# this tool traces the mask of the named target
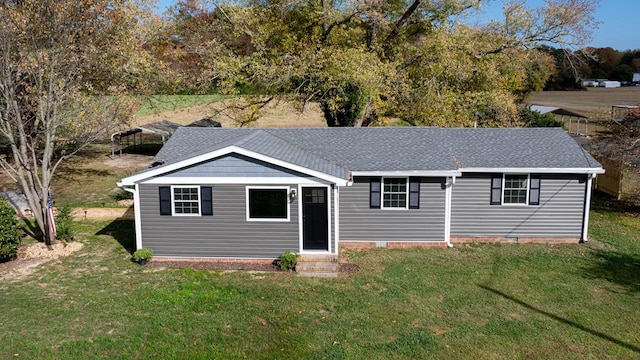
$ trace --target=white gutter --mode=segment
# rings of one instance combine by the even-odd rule
[[[588,229],[589,217],[590,207],[592,188],[592,180],[596,175],[593,173],[587,176],[586,191],[584,210],[583,222],[582,235],[582,239],[581,237],[582,242],[588,242]]]
[[[135,184],[135,188],[125,187],[119,181],[117,185],[126,191],[132,193],[134,197],[134,218],[135,218],[134,222],[136,238],[136,250],[142,248],[142,233],[140,217],[140,200],[138,184]]]
[[[405,170],[403,171],[352,171],[351,173],[352,177],[359,176],[413,176],[428,177],[457,176],[461,176],[461,172],[458,170]]]
[[[450,241],[451,227],[451,219],[452,197],[452,187],[455,183],[456,176],[451,176],[453,177],[448,178],[445,184],[445,230],[445,235],[444,233],[446,243],[449,248],[453,247]]]
[[[602,168],[538,168],[535,167],[531,168],[462,168],[459,170],[463,173],[513,173],[515,174],[520,173],[549,174],[602,174],[606,171]]]

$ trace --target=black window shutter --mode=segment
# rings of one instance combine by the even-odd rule
[[[409,179],[409,209],[419,209],[420,197],[420,178],[416,177],[412,177],[410,178]]]
[[[501,205],[502,189],[502,175],[492,175],[491,180],[491,194],[490,205]]]
[[[371,178],[370,181],[370,208],[376,209],[380,209],[381,205],[380,203],[381,199],[381,179],[379,178]]]
[[[532,175],[530,179],[530,188],[529,201],[529,205],[539,205],[540,199],[540,185],[541,181],[540,176],[534,176]]]
[[[160,215],[170,215],[172,214],[171,207],[171,191],[170,187],[166,186],[163,186],[159,187],[159,193]]]
[[[213,215],[212,192],[212,187],[201,187],[200,189],[201,203],[201,215],[206,216],[211,216]]]

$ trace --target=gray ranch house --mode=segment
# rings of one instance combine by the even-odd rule
[[[601,165],[560,128],[531,128],[485,129],[422,127],[378,127],[371,128],[224,129],[214,128],[179,128],[157,155],[153,167],[121,180],[117,185],[134,194],[136,247],[151,247],[157,257],[178,258],[273,259],[290,250],[303,254],[334,255],[343,248],[434,246],[450,246],[454,242],[483,241],[540,242],[550,243],[587,241],[592,178],[604,172]]]

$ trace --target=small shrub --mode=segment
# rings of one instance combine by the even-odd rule
[[[142,260],[150,260],[153,256],[153,250],[149,248],[144,248],[144,247],[137,250],[133,253],[132,257],[134,261],[138,262]]]
[[[74,221],[72,215],[73,208],[67,205],[63,205],[62,207],[56,209],[56,238],[66,242],[74,240],[75,230]]]
[[[281,255],[278,264],[281,270],[286,271],[290,271],[294,270],[297,263],[298,258],[298,254],[295,254],[297,253],[291,251],[287,251]]]
[[[14,216],[15,215],[15,211],[11,205],[4,198],[0,198],[0,261],[2,261],[14,258],[17,254],[18,247],[20,239],[17,222]]]
[[[115,193],[111,195],[112,199],[116,201],[127,200],[132,200],[133,198],[133,194],[123,189],[117,189],[119,190]]]
[[[560,127],[564,128],[564,124],[561,120],[557,120],[551,113],[543,114],[525,107],[520,110],[519,114],[521,119],[525,124],[526,127]]]

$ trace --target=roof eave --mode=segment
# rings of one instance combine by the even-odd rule
[[[480,167],[476,168],[462,168],[459,170],[463,173],[527,173],[550,174],[602,174],[606,171],[601,167],[593,168],[553,168],[531,167]]]
[[[409,170],[387,171],[389,170],[381,171],[357,171],[353,170],[355,171],[351,171],[352,176],[421,176],[425,177],[448,176],[461,176],[461,172],[458,170]]]

